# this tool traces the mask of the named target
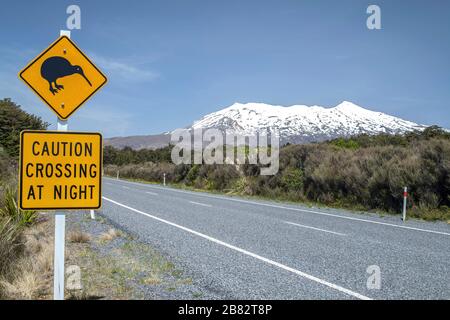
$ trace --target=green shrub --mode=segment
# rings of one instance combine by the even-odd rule
[[[358,149],[360,146],[356,140],[350,139],[339,138],[339,139],[334,140],[330,143],[340,148],[353,149]]]
[[[18,207],[17,202],[17,193],[16,188],[14,188],[9,185],[4,187],[3,199],[2,197],[0,204],[1,205],[0,210],[0,217],[9,219],[13,219],[18,225],[23,226],[29,225],[35,222],[37,215],[36,211],[30,210],[22,210]]]
[[[297,168],[289,168],[285,170],[282,172],[281,182],[282,185],[286,191],[300,191],[303,187],[303,173],[301,169]]]
[[[196,180],[199,170],[199,166],[200,165],[196,164],[191,167],[191,168],[188,172],[185,178],[185,180],[188,185],[192,185],[195,180]]]

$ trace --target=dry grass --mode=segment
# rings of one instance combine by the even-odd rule
[[[37,294],[40,290],[41,286],[39,282],[38,276],[23,263],[21,263],[15,270],[11,275],[13,280],[1,280],[0,285],[6,297],[17,299],[31,299],[36,298]]]
[[[71,231],[68,236],[68,240],[71,242],[76,243],[89,243],[87,242],[91,241],[91,235],[80,230],[74,230],[76,231]]]
[[[25,240],[24,246],[25,248],[23,253],[14,264],[14,268],[7,273],[0,276],[0,292],[4,299],[41,299],[46,297],[50,294],[49,290],[51,287],[51,275],[53,268],[53,239],[49,231],[50,227],[50,223],[45,221],[27,229],[24,234]]]
[[[109,242],[115,239],[116,238],[120,237],[123,235],[122,232],[116,229],[112,228],[110,228],[107,232],[103,233],[99,236],[99,240],[102,242]]]
[[[160,284],[162,280],[161,281],[161,277],[156,274],[153,273],[141,279],[141,283],[145,285],[156,285]]]
[[[113,249],[107,254],[101,254],[92,246],[92,242],[84,241],[93,236],[75,229],[75,232],[69,233],[66,249],[66,266],[75,265],[80,267],[82,286],[81,290],[66,290],[66,299],[143,299],[143,294],[130,285],[130,281],[139,281],[141,285],[153,286],[167,284],[174,288],[181,284],[189,284],[190,281],[183,279],[181,273],[167,260],[148,246],[130,241]],[[23,229],[21,236],[22,249],[6,272],[0,272],[0,299],[34,299],[39,300],[52,298],[53,286],[53,236],[54,220],[50,219],[40,222]],[[106,232],[100,235],[100,241],[111,241],[118,237],[129,238],[118,229],[111,228]],[[172,275],[175,280],[167,280],[165,275]]]
[[[9,272],[16,259],[22,254],[24,245],[23,230],[13,219],[0,216],[0,276]]]

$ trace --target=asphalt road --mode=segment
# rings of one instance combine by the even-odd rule
[[[399,217],[380,217],[368,214],[351,213],[340,210],[311,208],[296,205],[187,191],[154,185],[104,178],[102,214],[170,257],[177,264],[204,290],[202,298],[207,299],[450,299],[450,225],[444,222],[434,223],[415,221],[402,222]],[[380,288],[372,281],[378,267],[380,272]]]

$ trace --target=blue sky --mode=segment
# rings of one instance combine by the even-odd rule
[[[125,1],[3,1],[0,34],[0,98],[10,97],[26,110],[42,117],[53,125],[56,117],[17,77],[17,72],[59,36],[59,29],[65,29],[67,5],[79,4],[82,14],[82,29],[72,31],[72,38],[109,77],[109,83],[70,118],[70,130],[100,131],[107,137],[123,135],[154,134],[186,126],[203,115],[238,102],[260,102],[283,105],[299,104],[333,106],[346,99],[369,109],[383,112],[420,123],[437,124],[450,129],[450,1],[365,1],[361,0],[323,1],[280,0],[276,1],[193,0]],[[366,8],[371,4],[380,5],[382,17],[382,30],[368,30],[366,26]]]

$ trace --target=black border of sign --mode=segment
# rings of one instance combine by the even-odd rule
[[[100,209],[102,205],[102,180],[103,158],[103,139],[101,133],[95,132],[82,132],[60,131],[54,131],[32,130],[23,130],[20,134],[20,150],[19,173],[19,205],[20,209],[25,210],[77,210],[96,209]],[[22,205],[22,184],[23,174],[22,170],[23,158],[23,136],[27,133],[52,134],[68,134],[91,135],[98,135],[100,138],[100,159],[99,182],[99,205],[96,207],[39,207],[35,208],[31,207],[24,208]]]
[[[19,78],[27,84],[50,108],[61,120],[66,120],[77,110],[89,99],[101,88],[107,83],[107,78],[97,67],[76,45],[71,39],[66,36],[61,36],[54,42],[43,52],[26,66],[23,70],[21,70],[19,74]],[[40,93],[33,88],[30,83],[27,82],[22,76],[23,73],[30,68],[33,64],[58,43],[64,38],[66,38],[84,58],[102,75],[104,79],[103,83],[75,108],[64,118],[57,111],[47,100],[42,97]]]

